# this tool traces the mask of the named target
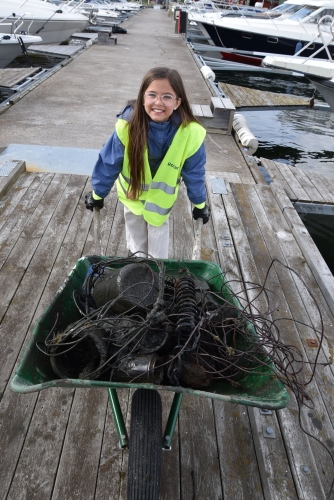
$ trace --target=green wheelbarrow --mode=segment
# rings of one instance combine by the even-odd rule
[[[68,325],[80,319],[80,313],[73,303],[72,296],[83,284],[94,257],[86,256],[77,261],[74,267],[36,324],[32,336],[11,383],[11,389],[16,392],[23,393],[35,392],[54,387],[89,388],[106,388],[108,394],[119,442],[121,448],[129,448],[128,483],[127,500],[159,500],[162,459],[162,450],[170,449],[183,395],[185,393],[232,403],[276,410],[287,406],[290,397],[284,385],[275,375],[270,367],[265,365],[254,373],[246,373],[240,381],[241,389],[223,380],[215,380],[207,389],[195,389],[149,383],[132,382],[131,383],[97,380],[58,378],[52,369],[49,358],[43,354],[37,345],[44,342],[48,333],[52,330],[56,316],[58,317],[57,327],[65,329]],[[176,275],[186,268],[194,276],[207,281],[212,291],[235,306],[241,308],[237,300],[226,283],[221,269],[214,263],[197,260],[187,261],[163,260],[167,274]],[[117,394],[117,388],[135,388],[132,399],[131,410],[130,433],[129,437],[126,429]],[[162,406],[159,390],[175,392],[164,434],[162,430]],[[257,334],[250,322],[245,326]],[[101,257],[102,260],[109,257]],[[155,265],[153,260],[151,266]]]

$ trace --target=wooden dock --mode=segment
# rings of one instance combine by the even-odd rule
[[[23,172],[1,200],[0,271],[3,292],[0,309],[1,331],[1,424],[0,433],[3,452],[0,459],[1,489],[6,499],[30,498],[79,499],[125,498],[126,484],[127,451],[119,451],[106,391],[100,390],[51,389],[39,394],[18,395],[10,391],[9,382],[37,319],[78,258],[94,252],[92,214],[84,208],[83,195],[91,186],[86,176]],[[171,452],[164,452],[162,499],[214,499],[247,498],[266,499],[324,499],[334,476],[333,466],[325,450],[300,430],[294,396],[286,409],[262,414],[259,409],[185,396]],[[273,313],[273,319],[284,318],[281,329],[282,340],[299,348],[311,363],[317,353],[306,341],[315,334],[305,325],[313,324],[320,329],[320,319],[307,287],[320,305],[326,336],[318,361],[327,363],[333,353],[333,315],[286,215],[289,208],[280,203],[277,190],[283,198],[282,186],[269,186],[251,181],[243,184],[236,174],[207,171],[207,187],[213,220],[204,227],[202,258],[219,264],[237,292],[244,294],[242,282],[263,283],[272,260],[277,259],[303,277],[306,287],[282,264],[276,263],[267,283],[269,289],[275,290],[280,300],[280,308]],[[308,388],[316,407],[303,412],[303,421],[308,431],[331,447],[333,442],[333,374],[331,365],[318,366],[315,379]],[[171,219],[171,258],[190,259],[194,234],[190,206],[183,186]],[[109,255],[126,256],[123,213],[115,192],[111,192],[103,212],[103,251]],[[228,194],[212,194],[211,181],[218,178],[224,179]],[[128,420],[130,399],[129,390],[120,390],[121,403]],[[263,429],[269,425],[275,430],[275,439],[264,438]],[[164,412],[168,412],[172,395],[162,393]],[[253,304],[261,310],[265,305],[259,297]],[[305,365],[306,375],[310,374],[311,367]],[[248,290],[249,299],[255,294]],[[305,466],[311,473],[302,472]]]
[[[219,81],[219,85],[225,96],[229,98],[237,109],[256,109],[268,109],[269,106],[278,109],[288,109],[296,107],[299,108],[309,108],[309,99],[303,97],[299,97],[294,95],[278,93],[254,89],[246,87],[228,84]]]
[[[1,500],[117,500],[126,498],[128,451],[120,450],[106,391],[93,389],[53,389],[24,395],[11,392],[10,382],[37,320],[80,257],[95,253],[92,213],[84,207],[84,196],[91,188],[89,176],[48,172],[26,171],[19,161],[13,171],[0,177],[0,268],[1,290],[0,313],[0,484]],[[207,153],[207,191],[212,213],[211,221],[203,227],[202,259],[217,263],[225,273],[234,291],[253,302],[253,307],[265,313],[267,305],[252,284],[264,284],[279,297],[280,305],[270,303],[272,320],[277,321],[283,343],[299,347],[307,361],[303,368],[309,378],[317,353],[310,340],[320,340],[310,325],[320,331],[323,322],[325,338],[319,354],[315,379],[306,387],[315,405],[302,411],[301,421],[305,430],[334,452],[333,305],[333,278],[293,206],[295,202],[309,198],[313,204],[330,204],[333,185],[327,180],[280,164],[260,159],[273,181],[268,185],[255,163],[249,167],[231,135],[208,133],[205,141]],[[327,450],[300,429],[297,402],[292,394],[288,408],[274,412],[262,412],[256,408],[186,395],[183,399],[171,450],[163,453],[162,500],[325,500],[334,478],[334,467]],[[0,117],[3,126],[0,146],[25,140],[25,144],[46,145],[97,149],[108,138],[121,103],[134,95],[143,73],[155,63],[182,68],[191,102],[208,105],[211,98],[187,48],[174,33],[174,23],[163,10],[147,9],[126,24],[132,30],[114,47],[95,45],[59,71]],[[185,187],[181,185],[179,196],[170,218],[170,258],[191,259],[194,227]],[[102,211],[102,251],[108,255],[126,256],[123,210],[113,189]],[[129,429],[131,391],[119,390],[120,403]],[[87,73],[100,75],[94,82],[94,99],[87,99]],[[165,423],[173,395],[161,390]],[[224,195],[213,189],[212,179],[223,180],[226,187]],[[26,117],[34,118],[33,127],[26,127]],[[271,438],[265,431],[269,426],[274,432]],[[267,277],[267,271],[275,258],[272,270]]]

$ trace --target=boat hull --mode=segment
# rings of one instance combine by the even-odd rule
[[[252,51],[264,53],[290,55],[294,55],[296,51],[296,46],[299,41],[298,35],[294,38],[282,36],[277,37],[271,35],[245,31],[234,29],[224,26],[213,25],[208,23],[202,23],[205,29],[216,46],[237,49],[237,50]],[[308,57],[322,47],[322,43],[314,43],[313,47],[304,51],[305,57]],[[318,58],[326,58],[326,52],[323,50],[315,56]],[[330,44],[329,48],[331,55],[334,56],[334,46]]]
[[[12,61],[22,53],[22,48],[17,38],[12,35],[10,40],[2,39],[0,43],[0,68],[4,68],[8,66]],[[35,43],[41,43],[42,39],[39,37],[21,36],[22,40],[26,49],[32,44]],[[4,35],[2,32],[0,35],[0,40]]]
[[[321,94],[330,107],[332,112],[334,112],[334,83],[333,79],[331,80],[326,80],[320,79],[306,75],[307,77]]]
[[[29,28],[32,19],[26,18],[20,27],[20,31],[25,31],[31,35],[39,35],[42,39],[42,43],[48,44],[49,43],[60,43],[70,38],[72,34],[78,31],[82,31],[89,23],[88,19],[66,21],[64,20],[49,20],[46,24],[45,20],[34,19],[32,24]],[[8,18],[4,24],[0,24],[0,31],[6,33],[11,33],[12,28],[8,23],[14,22],[16,18]]]

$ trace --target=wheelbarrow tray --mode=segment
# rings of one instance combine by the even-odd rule
[[[157,390],[164,390],[201,396],[233,403],[243,404],[268,409],[277,409],[286,407],[289,401],[289,395],[283,383],[279,380],[270,366],[263,366],[254,373],[249,373],[238,380],[242,388],[233,387],[229,382],[217,380],[213,382],[208,389],[196,390],[195,389],[146,383],[129,383],[99,380],[59,379],[52,370],[49,357],[42,353],[35,344],[43,345],[46,337],[53,327],[58,313],[57,331],[62,331],[70,324],[82,318],[73,300],[73,292],[81,288],[92,262],[96,262],[96,256],[86,256],[78,260],[69,275],[35,325],[31,339],[20,361],[15,374],[11,382],[11,389],[16,392],[27,393],[39,391],[53,387],[85,388],[89,387],[106,388],[139,388]],[[166,274],[176,274],[180,271],[186,269],[196,277],[209,281],[211,290],[225,299],[229,300],[234,306],[241,307],[239,302],[233,295],[219,266],[211,262],[203,261],[185,261],[165,259]],[[257,335],[252,324],[248,323],[247,328],[251,329],[253,336]],[[119,268],[123,265],[116,262],[113,267]],[[109,257],[101,257],[100,260],[107,260]],[[150,265],[154,268],[154,260]]]

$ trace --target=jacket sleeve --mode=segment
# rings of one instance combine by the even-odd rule
[[[205,173],[206,153],[204,144],[203,142],[199,149],[190,157],[186,160],[183,166],[182,171],[182,176],[187,189],[187,194],[191,202],[196,205],[200,204],[206,201],[205,177]]]
[[[92,175],[92,186],[95,194],[104,199],[109,193],[122,169],[124,154],[124,148],[115,131],[109,139],[100,152],[98,159],[94,167]]]

